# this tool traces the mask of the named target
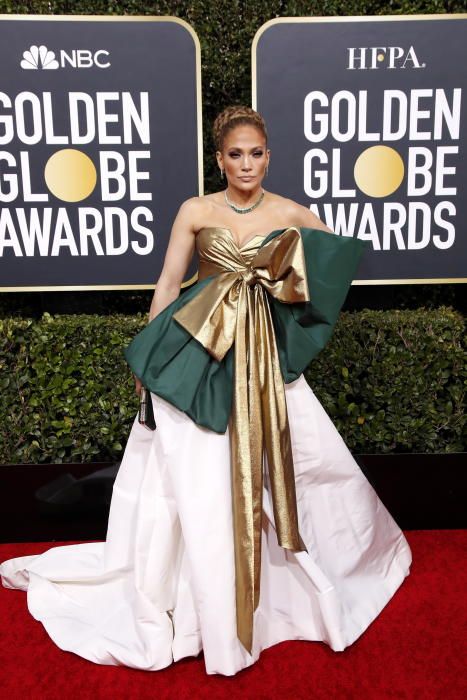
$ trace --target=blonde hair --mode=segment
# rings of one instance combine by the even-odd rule
[[[225,137],[230,130],[241,124],[245,124],[253,126],[261,132],[267,143],[267,132],[265,123],[263,117],[257,112],[248,106],[240,105],[228,107],[218,114],[213,124],[212,133],[216,150],[222,151],[223,144]]]

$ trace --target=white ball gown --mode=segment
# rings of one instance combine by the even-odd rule
[[[284,640],[322,641],[338,652],[354,642],[387,604],[410,570],[411,554],[407,541],[363,474],[322,405],[305,379],[302,371],[329,339],[363,249],[362,242],[312,229],[289,228],[254,237],[239,248],[228,228],[203,228],[197,237],[201,279],[147,325],[124,352],[131,367],[149,389],[158,428],[150,432],[135,418],[114,485],[106,541],[54,547],[44,553],[3,561],[0,570],[4,587],[26,590],[29,613],[41,622],[56,645],[98,664],[120,665],[155,671],[203,650],[206,673],[232,675],[256,662],[262,650]]]

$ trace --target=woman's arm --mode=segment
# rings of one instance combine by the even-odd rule
[[[148,323],[152,321],[156,316],[179,296],[181,285],[193,255],[196,232],[195,214],[198,213],[199,203],[199,198],[194,197],[185,201],[180,207],[173,224],[161,274],[157,281],[148,316]],[[139,396],[142,384],[139,378],[133,375],[135,380],[135,391]]]
[[[194,226],[195,212],[198,198],[194,197],[185,201],[180,207],[173,224],[166,253],[162,270],[157,282],[150,308],[148,322],[152,321],[160,312],[179,296],[181,285],[193,255],[196,232]]]

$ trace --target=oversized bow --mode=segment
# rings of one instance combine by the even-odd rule
[[[258,606],[260,589],[263,468],[263,450],[266,450],[275,524],[279,545],[293,551],[307,551],[298,531],[298,522],[293,461],[284,387],[268,295],[284,303],[309,302],[309,296],[303,247],[300,231],[290,227],[260,247],[250,262],[246,262],[234,271],[227,264],[191,301],[174,313],[173,318],[201,343],[216,360],[221,361],[234,342],[234,380],[233,403],[229,426],[231,453],[236,592],[237,636],[246,649],[252,654],[254,612]]]

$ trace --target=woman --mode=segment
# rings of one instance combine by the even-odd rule
[[[0,566],[4,585],[28,590],[28,607],[58,646],[98,663],[155,670],[203,650],[206,673],[232,675],[257,661],[262,649],[287,639],[324,640],[337,652],[355,641],[388,602],[409,571],[411,553],[403,535],[363,475],[332,422],[303,377],[303,371],[328,340],[363,251],[363,241],[335,236],[306,208],[261,188],[271,158],[262,116],[248,107],[229,107],[214,122],[217,162],[228,183],[224,191],[184,201],[174,222],[164,264],[150,309],[150,322],[124,351],[135,376],[136,390],[149,389],[157,427],[152,432],[135,420],[114,486],[106,542],[55,547],[41,555],[8,560]],[[179,290],[196,245],[199,258],[199,282],[179,296]]]

